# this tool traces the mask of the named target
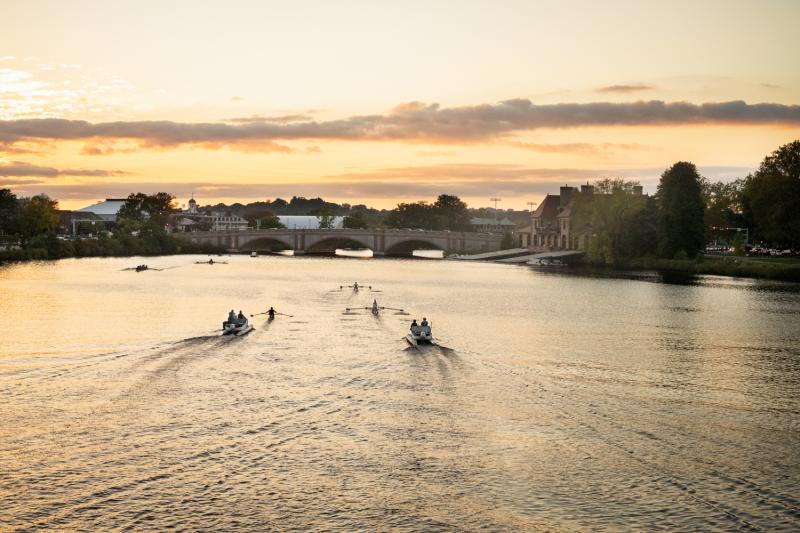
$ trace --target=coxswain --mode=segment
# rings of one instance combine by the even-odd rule
[[[421,327],[426,327],[429,325],[427,319],[428,318],[423,317],[422,321],[420,324]]]

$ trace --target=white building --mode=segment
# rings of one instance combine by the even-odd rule
[[[188,208],[181,213],[182,216],[178,222],[178,227],[183,231],[196,231],[200,230],[221,231],[243,231],[247,229],[249,225],[248,221],[230,211],[201,210],[193,197],[188,201]]]
[[[248,228],[249,222],[245,219],[229,211],[211,211],[208,216],[210,220],[211,227],[211,231],[243,231]]]
[[[110,198],[101,202],[76,210],[79,213],[88,213],[96,215],[105,222],[115,222],[119,211],[126,201],[126,199],[116,199]]]
[[[278,218],[283,225],[288,229],[319,229],[319,219],[317,216],[305,215],[290,215],[288,216],[278,216]],[[342,229],[344,217],[338,216],[332,218],[332,228],[337,229]]]

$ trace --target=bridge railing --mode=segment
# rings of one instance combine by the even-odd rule
[[[249,234],[292,233],[322,234],[329,233],[356,234],[364,235],[385,234],[397,234],[420,235],[439,236],[443,237],[448,236],[458,236],[464,238],[479,238],[502,239],[502,234],[486,232],[463,232],[444,230],[431,230],[398,228],[376,229],[352,229],[344,228],[322,229],[288,228],[266,228],[262,229],[249,228],[241,230],[187,232],[188,234],[209,235],[238,235]]]

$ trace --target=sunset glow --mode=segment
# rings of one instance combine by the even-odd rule
[[[402,200],[430,200],[440,193],[457,194],[474,206],[488,205],[489,196],[503,196],[502,207],[523,208],[564,182],[579,183],[613,175],[638,180],[651,192],[663,170],[677,160],[692,160],[706,177],[727,180],[746,175],[774,147],[800,137],[800,69],[793,52],[800,49],[800,4],[791,1],[674,3],[628,2],[429,2],[388,4],[381,2],[113,2],[3,2],[0,29],[0,184],[23,196],[46,192],[66,208],[82,207],[102,198],[165,190],[185,201],[193,192],[202,203],[244,201],[300,195],[387,208]]]

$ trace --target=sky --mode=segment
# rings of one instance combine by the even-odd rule
[[[0,185],[23,195],[46,193],[68,209],[135,192],[170,191],[183,205],[192,194],[202,204],[305,196],[389,208],[402,201],[433,200],[441,193],[458,194],[473,207],[490,206],[489,197],[501,197],[500,208],[522,209],[562,186],[615,176],[638,181],[653,193],[661,173],[675,161],[693,161],[708,179],[727,181],[750,173],[768,153],[800,136],[800,0],[592,1],[291,1],[88,1],[0,0]]]

